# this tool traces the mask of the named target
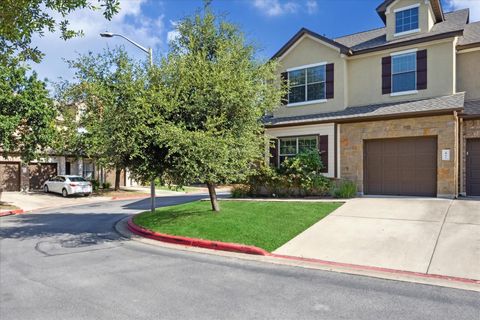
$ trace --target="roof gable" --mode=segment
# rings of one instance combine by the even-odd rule
[[[444,21],[444,15],[442,6],[440,0],[429,0],[433,10],[435,16],[436,22],[435,20],[436,23]],[[398,0],[385,0],[375,9],[383,21],[385,24],[386,22],[386,16],[385,14],[389,6]]]
[[[280,58],[282,56],[294,46],[297,42],[301,40],[303,36],[307,35],[327,45],[327,46],[337,48],[342,53],[347,55],[351,55],[351,50],[346,46],[326,37],[305,28],[302,28],[278,51],[273,55],[272,59]]]

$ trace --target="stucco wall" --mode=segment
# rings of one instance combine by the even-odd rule
[[[452,115],[445,116],[428,117],[365,122],[346,124],[340,124],[340,169],[342,178],[351,180],[357,183],[359,192],[363,192],[363,159],[364,153],[363,144],[363,140],[371,139],[394,138],[420,136],[438,136],[437,185],[437,195],[443,197],[452,197],[456,196],[458,175],[456,156],[458,151],[457,126],[457,119]],[[441,157],[441,149],[451,149],[451,156],[449,161],[443,161]]]
[[[279,117],[310,114],[342,110],[344,109],[346,104],[345,97],[346,93],[345,88],[345,75],[346,61],[342,58],[338,49],[329,47],[324,44],[320,43],[309,36],[304,36],[304,38],[299,40],[296,45],[279,60],[279,67],[278,72],[279,76],[283,72],[290,68],[299,67],[305,65],[320,63],[325,62],[330,63],[334,63],[334,98],[322,103],[305,105],[287,106],[282,106],[274,112],[274,116]]]
[[[466,100],[480,99],[480,51],[472,51],[474,52],[461,53],[457,54],[457,91],[461,92],[466,90]]]
[[[461,158],[462,164],[461,175],[460,192],[465,194],[466,190],[466,147],[467,139],[480,138],[480,118],[475,120],[464,120],[462,128],[462,151]]]
[[[439,42],[426,46],[411,46],[383,51],[380,53],[350,59],[348,63],[348,79],[349,105],[354,106],[420,99],[453,94],[455,85],[454,69],[455,53],[453,39],[446,42]],[[427,90],[419,90],[416,94],[397,96],[393,97],[389,94],[382,95],[382,57],[389,56],[390,53],[402,51],[415,48],[419,50],[427,49]]]
[[[419,30],[418,34],[427,32],[431,29],[433,21],[433,12],[430,5],[429,6],[428,1],[418,0],[397,0],[388,7],[386,12],[387,40],[389,41],[403,38],[400,36],[394,36],[395,32],[395,14],[394,10],[410,6],[415,4],[419,4]]]

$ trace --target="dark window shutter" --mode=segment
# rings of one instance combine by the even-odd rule
[[[320,135],[319,138],[319,142],[318,147],[320,155],[321,160],[323,165],[322,173],[327,173],[328,171],[328,135]]]
[[[288,86],[288,72],[282,72],[281,75],[281,79],[282,85]],[[288,103],[288,90],[283,97],[281,101],[282,105],[287,105]]]
[[[427,50],[421,50],[417,52],[417,90],[423,90],[427,89]]]
[[[333,99],[334,97],[334,64],[332,63],[326,65],[326,99]]]
[[[382,60],[382,94],[390,94],[391,92],[391,57],[389,56],[387,57],[383,57]]]
[[[270,166],[277,167],[278,167],[278,147],[279,143],[278,139],[271,139],[270,142],[269,151],[270,155],[269,162]]]

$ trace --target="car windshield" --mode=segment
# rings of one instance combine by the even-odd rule
[[[72,182],[85,182],[86,180],[82,177],[69,177],[69,180]]]

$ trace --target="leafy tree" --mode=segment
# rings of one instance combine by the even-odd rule
[[[215,190],[216,185],[238,181],[246,176],[253,168],[254,162],[264,159],[265,141],[261,118],[268,111],[279,105],[283,91],[276,76],[276,63],[271,61],[265,63],[257,60],[255,47],[247,42],[238,27],[216,16],[209,8],[209,2],[205,2],[205,10],[185,19],[178,24],[179,37],[170,43],[171,51],[161,67],[161,73],[155,81],[159,82],[158,87],[164,106],[159,123],[164,122],[160,131],[156,137],[157,145],[163,145],[167,151],[169,160],[166,172],[169,180],[181,185],[196,182],[206,183],[208,187],[213,211],[220,211]]]
[[[12,59],[12,63],[6,64],[0,64],[0,150],[5,155],[12,152],[19,153],[24,161],[28,162],[36,158],[39,153],[45,151],[55,136],[55,121],[57,114],[53,101],[49,98],[49,94],[44,82],[38,79],[36,73],[28,74],[28,67],[19,63],[18,61]]]
[[[142,151],[141,146],[144,134],[146,121],[145,102],[146,78],[145,69],[130,59],[125,51],[120,49],[109,50],[97,55],[91,54],[80,56],[77,60],[69,61],[69,66],[75,70],[75,82],[63,87],[61,91],[63,110],[68,117],[69,107],[73,104],[81,108],[77,121],[74,122],[77,129],[68,131],[77,133],[77,139],[72,139],[66,135],[63,145],[65,149],[80,148],[89,156],[95,158],[99,164],[115,170],[115,189],[119,190],[120,176],[121,170],[129,166],[133,157],[137,157]]]
[[[46,30],[49,32],[60,31],[60,37],[65,40],[81,35],[83,31],[70,29],[69,22],[66,18],[68,14],[80,9],[98,10],[102,9],[104,17],[109,20],[119,11],[119,0],[98,0],[94,1],[86,0],[2,0],[0,3],[0,51],[9,55],[18,52],[23,59],[30,59],[36,62],[40,61],[43,55],[37,48],[31,46],[32,35],[36,34],[43,36]]]

